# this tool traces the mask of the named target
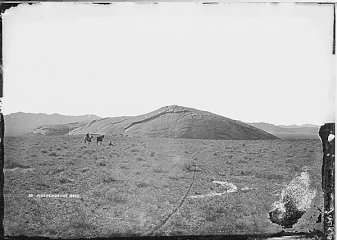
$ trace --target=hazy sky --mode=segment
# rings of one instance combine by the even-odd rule
[[[23,112],[74,115],[95,114],[101,117],[128,116],[143,114],[168,105],[179,105],[207,111],[245,122],[267,122],[275,124],[321,124],[326,120],[329,107],[329,90],[327,86],[332,85],[334,67],[332,59],[332,36],[333,10],[332,6],[317,5],[273,4],[230,4],[204,5],[200,3],[182,3],[173,2],[153,4],[118,3],[110,5],[101,5],[65,3],[43,3],[35,5],[21,5],[5,12],[3,19],[3,50],[4,84],[3,114]]]

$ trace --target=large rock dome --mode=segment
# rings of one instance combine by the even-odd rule
[[[130,117],[116,117],[94,120],[82,127],[76,128],[68,133],[74,135],[90,133],[91,134],[98,134],[113,135],[120,134],[130,136],[165,137],[196,139],[218,139],[239,140],[278,139],[274,135],[239,121],[228,118],[208,112],[190,108],[174,105],[170,105],[146,114]]]

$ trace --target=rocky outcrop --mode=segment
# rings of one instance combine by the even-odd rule
[[[94,120],[85,126],[76,128],[68,133],[72,135],[91,133],[96,134],[113,135],[120,134],[130,136],[165,137],[176,138],[201,139],[216,139],[241,140],[276,139],[278,138],[264,131],[239,121],[228,118],[208,112],[175,105],[163,107],[150,113],[132,117],[117,117]]]

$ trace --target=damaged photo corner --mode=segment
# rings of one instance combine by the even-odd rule
[[[4,3],[1,9],[3,41],[3,100],[1,122],[4,133],[1,139],[3,159],[3,216],[4,236],[42,236],[57,238],[180,236],[243,236],[261,238],[332,238],[334,234],[334,190],[336,61],[335,56],[335,4],[303,3],[207,3],[199,2],[104,2],[108,4],[57,2],[24,3],[20,4]]]

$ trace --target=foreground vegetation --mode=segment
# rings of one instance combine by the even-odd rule
[[[149,235],[258,234],[280,232],[283,228],[267,219],[272,203],[279,199],[281,190],[304,168],[308,169],[312,189],[317,189],[317,194],[310,208],[291,230],[302,231],[322,229],[322,223],[316,223],[318,215],[317,208],[322,206],[322,198],[320,170],[322,158],[320,140],[267,140],[257,141],[166,139],[119,137],[106,137],[104,145],[84,145],[82,136],[40,136],[5,137],[5,185],[4,189],[5,207],[4,225],[6,235],[47,236],[54,238],[130,236]],[[219,196],[196,198],[189,197],[214,192],[224,192],[224,188],[213,183],[212,180],[230,182],[239,189],[248,188],[253,190],[228,193]],[[107,146],[110,139],[115,146]],[[49,196],[42,196],[37,194],[53,194]]]

